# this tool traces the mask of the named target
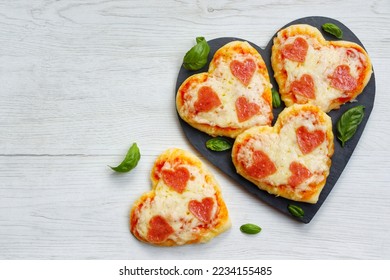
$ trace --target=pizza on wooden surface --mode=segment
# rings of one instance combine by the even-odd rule
[[[151,177],[153,189],[139,198],[133,206],[130,215],[130,229],[134,236],[141,241],[160,246],[171,246],[206,242],[228,229],[230,225],[227,208],[221,194],[220,188],[212,175],[197,157],[183,150],[177,149],[169,149],[159,156],[155,162],[151,173]]]
[[[371,77],[372,69],[370,58],[364,49],[356,43],[345,41],[329,41],[325,40],[320,31],[316,28],[309,25],[301,24],[293,25],[279,31],[274,39],[272,50],[271,60],[275,78],[279,86],[279,90],[282,99],[288,107],[294,104],[313,104],[319,106],[323,111],[328,112],[333,109],[339,108],[342,104],[354,100],[364,89]]]
[[[271,86],[266,66],[260,54],[248,42],[234,41],[225,45],[216,52],[209,66],[209,71],[193,75],[186,79],[179,88],[176,99],[177,110],[182,119],[195,128],[212,136],[226,136],[234,138],[246,129],[255,125],[270,125],[273,119]]]
[[[326,181],[331,164],[331,159],[334,149],[331,118],[317,106],[307,104],[303,105],[298,104],[287,108],[282,111],[273,127],[263,126],[258,126],[247,130],[236,138],[232,152],[232,159],[238,173],[262,189],[274,195],[301,202],[316,203]]]

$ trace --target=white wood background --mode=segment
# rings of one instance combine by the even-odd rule
[[[390,259],[390,111],[389,76],[390,54],[390,4],[389,0],[365,1],[344,0],[312,1],[189,1],[59,0],[0,0],[0,259]],[[168,248],[159,248],[140,243],[128,232],[128,212],[136,198],[150,189],[149,173],[155,157],[169,147],[180,147],[196,153],[181,131],[175,110],[174,99],[175,82],[185,52],[194,44],[196,36],[204,36],[208,39],[231,36],[244,38],[264,47],[278,28],[295,19],[313,15],[332,17],[344,23],[360,38],[371,56],[375,70],[377,91],[374,109],[361,139],[348,165],[325,203],[310,224],[300,224],[261,202],[215,168],[206,162],[220,183],[233,223],[232,228],[207,244]],[[115,174],[106,166],[119,164],[132,142],[138,142],[142,155],[138,166],[129,174]],[[256,223],[264,229],[256,236],[243,235],[239,230],[240,225],[247,222]]]

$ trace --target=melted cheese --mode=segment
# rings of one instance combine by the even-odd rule
[[[268,128],[269,133],[263,133],[252,136],[250,140],[245,145],[241,147],[237,155],[237,159],[246,169],[253,164],[252,157],[253,151],[258,150],[264,151],[274,163],[277,168],[276,172],[262,179],[255,180],[275,186],[282,185],[288,185],[288,179],[292,174],[289,169],[291,162],[296,161],[306,166],[313,175],[297,186],[295,189],[298,193],[310,188],[309,184],[314,183],[319,183],[325,179],[323,174],[328,170],[328,143],[326,139],[309,154],[303,154],[300,149],[297,142],[296,131],[300,126],[305,126],[309,131],[320,130],[326,132],[327,126],[316,121],[316,116],[309,112],[304,111],[298,116],[290,119],[283,126],[278,134],[274,132],[273,128]]]
[[[321,46],[317,40],[311,37],[297,36],[293,36],[284,41],[281,46],[282,49],[285,44],[290,44],[298,37],[302,37],[308,42],[309,46],[305,60],[303,63],[301,63],[287,59],[284,60],[284,67],[288,74],[286,83],[285,90],[289,92],[290,84],[295,80],[299,80],[303,74],[307,74],[311,75],[314,81],[315,87],[316,100],[312,103],[318,106],[324,111],[328,111],[329,104],[335,99],[346,96],[342,91],[330,86],[330,79],[327,77],[331,77],[336,67],[343,64],[350,66],[350,74],[356,79],[358,79],[364,66],[363,63],[367,60],[364,55],[353,48],[344,48],[332,46],[327,47]]]
[[[160,179],[155,189],[155,195],[153,199],[149,198],[142,205],[141,209],[137,210],[138,221],[137,228],[139,234],[145,238],[147,238],[149,221],[153,216],[160,215],[164,217],[174,230],[174,233],[168,237],[179,245],[184,244],[188,241],[196,239],[199,233],[197,227],[205,224],[195,217],[188,209],[188,203],[192,200],[202,201],[203,198],[210,197],[214,199],[214,205],[212,211],[212,217],[215,217],[218,210],[218,206],[216,198],[216,192],[212,183],[207,182],[206,178],[210,176],[205,170],[186,164],[181,164],[174,167],[184,167],[188,169],[191,175],[185,190],[181,194],[173,190],[165,184],[164,180]],[[166,162],[161,170],[171,170],[173,167],[170,162]],[[213,218],[209,227],[212,227],[217,221]]]
[[[235,54],[231,60],[227,60],[222,56],[215,63],[217,67],[204,83],[198,84],[186,92],[188,102],[182,108],[186,115],[194,115],[194,103],[197,99],[199,89],[204,86],[210,86],[217,94],[221,101],[222,105],[207,112],[202,112],[195,114],[193,120],[197,123],[226,128],[247,128],[256,125],[268,125],[270,121],[270,116],[272,115],[271,106],[262,96],[266,88],[270,88],[271,85],[264,76],[259,74],[256,70],[251,79],[250,83],[246,88],[230,71],[230,63],[233,59],[242,62],[251,57],[257,65],[258,61],[256,57],[250,54]],[[249,102],[257,104],[260,108],[260,113],[243,122],[239,122],[238,119],[235,105],[236,99],[241,96],[245,96]]]

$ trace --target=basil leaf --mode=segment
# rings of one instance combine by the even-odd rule
[[[240,227],[240,231],[247,234],[256,234],[260,232],[261,230],[262,229],[258,226],[257,225],[248,223],[249,224],[245,224]]]
[[[122,163],[116,167],[114,167],[108,166],[112,169],[117,172],[123,172],[121,173],[128,172],[137,166],[138,162],[139,161],[141,156],[140,153],[139,149],[136,143],[135,144],[134,142],[128,151],[126,156]]]
[[[196,37],[196,40],[197,44],[203,42],[201,41],[205,41],[205,38],[203,37]]]
[[[215,137],[217,138],[213,138],[209,139],[206,143],[206,147],[211,150],[214,151],[224,151],[230,149],[232,146],[232,144],[228,141],[223,138],[219,137]]]
[[[295,205],[289,204],[288,207],[289,212],[294,216],[301,218],[304,216],[304,210],[300,207]]]
[[[343,31],[336,25],[332,23],[326,23],[322,25],[323,30],[333,35],[339,39],[342,39],[343,33]]]
[[[340,118],[337,123],[337,131],[338,135],[337,136],[340,141],[341,141],[342,145],[343,148],[344,146],[346,141],[347,141],[352,138],[352,137],[356,132],[359,125],[363,119],[364,115],[364,108],[366,108],[362,105],[358,105],[344,112]]]
[[[278,91],[277,91],[273,88],[271,89],[272,93],[272,104],[274,108],[276,108],[280,107],[281,103],[280,95],[279,95]]]
[[[209,52],[210,52],[210,48],[207,42],[204,37],[197,37],[196,40],[197,44],[188,51],[184,57],[183,61],[183,65],[185,69],[190,70],[198,70],[200,69],[207,64],[207,60]]]

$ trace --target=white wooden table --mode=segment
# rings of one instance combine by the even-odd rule
[[[368,1],[276,1],[130,1],[110,0],[106,1],[2,0],[0,4],[0,259],[390,259],[390,253],[390,96],[389,92],[390,2],[386,0]],[[178,147],[197,153],[186,139],[179,125],[174,102],[175,83],[183,55],[194,44],[196,36],[205,36],[207,40],[219,37],[241,37],[264,47],[278,28],[295,19],[313,15],[332,17],[344,23],[360,38],[372,58],[376,77],[376,98],[373,112],[357,147],[343,174],[320,210],[310,224],[301,224],[278,212],[250,194],[203,158],[220,183],[233,223],[232,228],[209,243],[173,248],[159,248],[140,243],[128,232],[128,213],[132,204],[140,195],[150,189],[149,172],[156,157],[168,147]],[[132,142],[138,142],[142,157],[136,169],[127,174],[115,174],[106,166],[119,164]],[[259,224],[264,230],[257,236],[243,235],[239,230],[240,225],[247,222]]]

